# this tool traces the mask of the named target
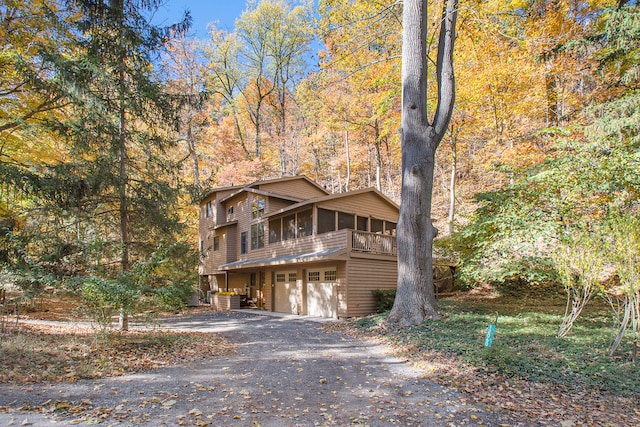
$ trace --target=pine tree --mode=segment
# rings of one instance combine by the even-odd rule
[[[70,222],[76,223],[78,240],[91,240],[96,258],[92,274],[112,284],[122,298],[115,302],[121,314],[121,327],[127,330],[127,314],[136,305],[141,285],[146,287],[140,271],[149,272],[137,264],[144,265],[163,241],[171,241],[180,229],[175,207],[179,191],[179,165],[167,160],[166,155],[173,143],[170,138],[176,118],[179,100],[167,94],[154,72],[154,65],[171,37],[189,28],[189,16],[175,26],[162,28],[149,24],[147,17],[161,2],[144,0],[135,1],[115,0],[106,1],[70,0],[64,12],[58,14],[57,25],[69,27],[71,55],[45,54],[44,59],[53,65],[56,94],[68,103],[63,114],[49,123],[58,135],[69,143],[71,154],[69,161],[51,171],[56,180],[62,179],[55,171],[63,171],[76,197],[64,206]]]

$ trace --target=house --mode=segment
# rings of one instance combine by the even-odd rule
[[[199,230],[201,259],[199,270],[202,291],[232,291],[245,296],[250,303],[261,309],[277,312],[339,318],[366,315],[375,311],[372,289],[395,289],[397,278],[396,243],[395,232],[399,209],[397,205],[381,193],[372,188],[331,195],[318,184],[303,176],[296,176],[257,182],[244,186],[235,186],[212,189],[201,201]]]

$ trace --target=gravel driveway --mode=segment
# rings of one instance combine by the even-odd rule
[[[0,425],[23,425],[46,426],[54,425],[213,426],[433,426],[490,426],[513,425],[500,420],[500,416],[467,403],[464,395],[421,378],[419,374],[400,360],[388,357],[381,348],[334,333],[327,333],[319,322],[300,317],[276,317],[248,311],[238,312],[215,312],[168,319],[162,322],[162,328],[217,333],[238,346],[236,353],[223,358],[206,358],[200,362],[157,369],[146,373],[70,383],[21,386],[0,385],[0,406],[6,410],[0,414]]]

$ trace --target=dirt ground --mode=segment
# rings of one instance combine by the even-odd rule
[[[382,348],[336,332],[328,333],[321,323],[297,316],[280,317],[245,311],[219,313],[207,312],[161,319],[162,327],[177,330],[217,333],[237,346],[237,353],[227,357],[213,357],[138,374],[58,384],[0,385],[0,425],[25,425],[42,426],[59,425],[216,426],[479,426],[537,425],[526,422],[515,423],[499,412],[476,406],[464,395],[421,378],[420,373],[402,361],[387,356]]]

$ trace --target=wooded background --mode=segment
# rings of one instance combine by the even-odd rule
[[[394,1],[322,0],[317,4],[264,0],[242,14],[230,32],[211,26],[209,39],[195,40],[186,37],[189,15],[167,29],[149,23],[158,2],[113,0],[104,2],[48,0],[26,2],[7,0],[0,7],[0,240],[0,261],[6,278],[33,290],[62,282],[83,288],[97,299],[100,287],[124,284],[117,300],[135,301],[148,292],[169,301],[182,295],[195,279],[197,260],[197,200],[209,188],[303,173],[334,193],[374,186],[399,203],[400,179],[400,68],[402,4]],[[470,286],[482,282],[529,284],[560,279],[551,253],[574,231],[587,231],[620,218],[636,218],[640,173],[638,154],[640,120],[639,71],[640,15],[637,1],[473,0],[460,2],[454,66],[457,84],[456,106],[447,136],[438,150],[432,212],[439,233],[439,251],[460,261],[459,279]],[[429,39],[435,50],[442,5],[433,1],[429,7]],[[429,108],[435,108],[433,92],[429,92]]]

